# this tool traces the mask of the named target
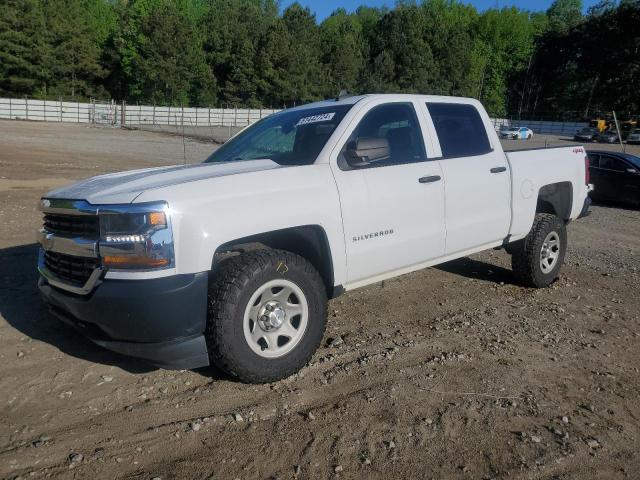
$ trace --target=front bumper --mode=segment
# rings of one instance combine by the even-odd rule
[[[66,292],[51,285],[44,276],[39,278],[38,287],[53,314],[61,320],[77,329],[95,343],[112,351],[143,359],[159,367],[181,369],[204,367],[210,364],[204,334],[206,324],[208,272],[180,275],[144,280],[121,280],[105,279],[90,295],[82,296]]]

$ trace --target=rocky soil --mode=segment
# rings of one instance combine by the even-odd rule
[[[252,479],[337,478],[568,479],[640,479],[640,211],[617,206],[596,206],[591,216],[569,226],[570,250],[560,280],[546,290],[531,290],[515,285],[505,252],[492,251],[354,291],[331,302],[329,324],[323,346],[300,373],[284,381],[258,386],[240,384],[211,369],[167,372],[100,349],[50,316],[40,301],[36,289],[34,233],[41,219],[35,207],[39,195],[56,185],[102,172],[182,162],[182,138],[157,134],[66,125],[0,122],[0,478]],[[197,142],[186,143],[188,162],[203,159],[213,146]]]

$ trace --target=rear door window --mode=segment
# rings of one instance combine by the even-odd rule
[[[627,168],[626,164],[621,160],[611,156],[607,155],[601,155],[600,162],[600,168],[605,169],[617,171],[625,171]]]
[[[486,129],[478,111],[474,106],[466,104],[444,103],[434,103],[428,102],[427,107],[434,124],[441,148],[443,158],[483,155],[492,151]]]

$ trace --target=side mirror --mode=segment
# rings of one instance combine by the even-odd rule
[[[350,166],[355,167],[362,167],[380,161],[388,159],[391,153],[389,143],[386,138],[370,137],[363,137],[349,143],[346,150],[346,159]]]

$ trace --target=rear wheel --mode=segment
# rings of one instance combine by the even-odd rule
[[[308,362],[320,343],[325,330],[327,297],[325,286],[319,274],[307,260],[290,252],[265,249],[246,253],[230,258],[221,264],[210,285],[208,320],[206,335],[211,362],[223,371],[243,381],[251,383],[261,383],[279,380],[296,372]]]
[[[517,278],[526,286],[540,288],[548,286],[555,281],[564,262],[566,252],[567,238],[565,223],[556,216],[551,214],[540,213],[536,215],[532,229],[525,239],[518,241],[509,249],[512,253],[512,269]]]

